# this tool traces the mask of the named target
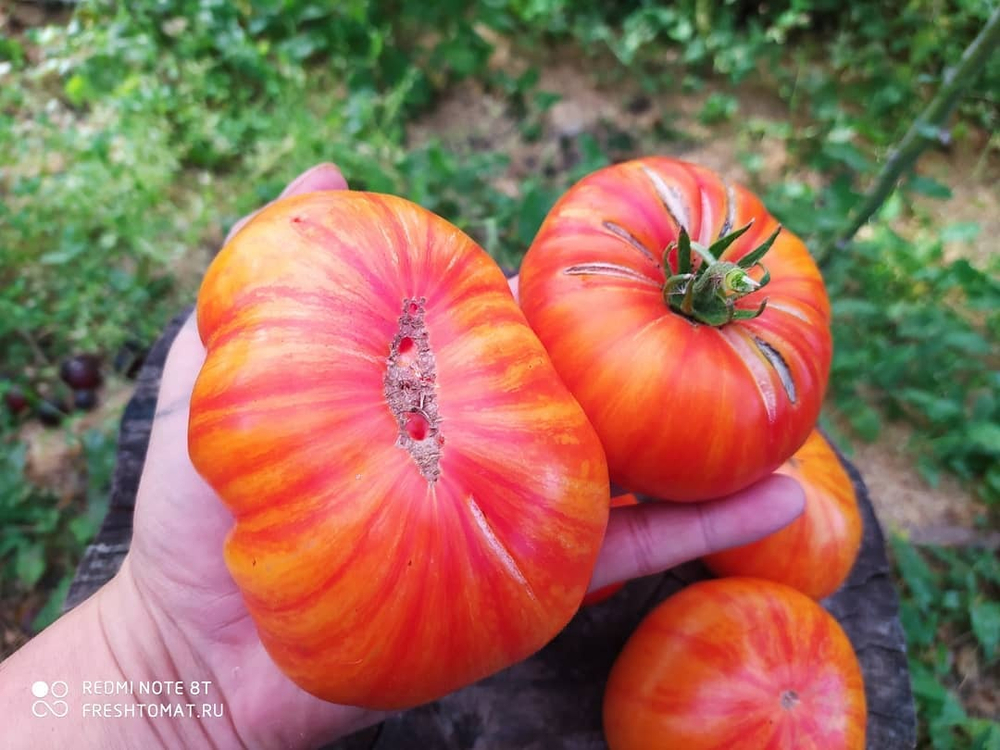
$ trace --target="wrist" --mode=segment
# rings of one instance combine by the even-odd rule
[[[128,664],[134,663],[153,678],[207,684],[208,690],[197,702],[209,704],[209,712],[201,723],[198,736],[186,736],[180,746],[279,748],[307,748],[323,746],[337,738],[382,720],[383,714],[328,703],[306,694],[279,671],[258,639],[254,625],[242,605],[234,607],[233,597],[239,597],[238,592],[209,593],[196,582],[177,578],[148,578],[142,574],[155,567],[137,563],[133,569],[128,557],[113,584],[108,612],[131,611],[128,616],[105,617],[111,642],[124,644],[117,658],[128,673]],[[133,622],[149,623],[138,637]],[[141,607],[140,613],[129,608]]]
[[[218,748],[241,747],[219,693],[213,693],[214,683],[176,634],[164,629],[135,586],[126,566],[121,573],[93,596],[58,620],[0,665],[0,716],[4,716],[4,736],[13,748],[55,747],[102,748],[134,747],[153,748],[213,747]],[[203,704],[219,704],[221,711],[205,717]],[[197,692],[208,694],[192,695],[191,685],[198,680]]]
[[[119,677],[119,684],[113,687],[115,695],[89,698],[111,704],[124,704],[123,710],[137,714],[158,744],[150,746],[227,748],[243,746],[233,726],[229,709],[213,671],[190,642],[186,633],[174,623],[170,615],[147,596],[132,575],[130,558],[126,558],[117,576],[96,594],[96,618]]]

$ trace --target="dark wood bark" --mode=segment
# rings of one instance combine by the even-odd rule
[[[695,561],[660,575],[634,581],[605,603],[581,611],[556,639],[530,659],[438,701],[392,717],[380,725],[331,745],[328,750],[492,750],[596,750],[606,747],[601,732],[602,689],[612,663],[632,631],[652,607],[683,586],[709,575],[704,567]],[[898,617],[898,601],[885,551],[885,544],[864,483],[856,469],[841,456],[856,488],[864,523],[862,550],[847,583],[823,604],[840,622],[853,643],[864,673],[868,706],[867,746],[873,750],[909,750],[915,746],[916,721],[906,658],[904,636]],[[138,381],[138,387],[122,418],[118,459],[108,514],[95,542],[88,549],[67,597],[66,610],[83,601],[116,573],[131,540],[132,514],[146,451],[162,369],[169,348],[187,313],[175,318],[149,354]]]

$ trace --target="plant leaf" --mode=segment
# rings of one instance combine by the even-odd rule
[[[969,611],[973,632],[983,649],[987,659],[992,661],[995,656],[1000,645],[1000,602],[976,600],[971,603]]]
[[[734,242],[751,228],[755,222],[752,218],[746,225],[739,229],[735,230],[715,241],[709,248],[710,253],[720,260],[723,252]]]
[[[738,261],[738,265],[744,269],[749,269],[761,260],[771,247],[783,228],[779,225],[775,231],[771,234],[767,240],[759,246]]]
[[[677,242],[678,258],[678,274],[687,274],[691,272],[691,245],[690,238],[684,227],[681,227]]]
[[[16,554],[14,563],[15,573],[24,589],[32,589],[41,578],[45,571],[46,565],[41,546],[37,544],[27,544],[20,547]]]

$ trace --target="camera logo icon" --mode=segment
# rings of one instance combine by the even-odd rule
[[[34,716],[40,718],[48,716],[53,716],[59,718],[65,717],[69,711],[68,703],[64,700],[68,693],[68,685],[65,681],[59,680],[49,683],[40,680],[31,684],[31,693],[36,699],[32,704],[32,712]]]

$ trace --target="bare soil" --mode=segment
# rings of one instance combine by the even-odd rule
[[[70,421],[67,429],[46,427],[34,420],[26,422],[21,428],[19,437],[27,446],[25,473],[30,482],[44,490],[55,494],[59,499],[60,507],[65,507],[80,496],[85,491],[87,479],[78,438],[89,430],[101,427],[118,419],[129,399],[134,388],[133,383],[116,377],[103,385],[99,392],[99,401],[96,409]]]
[[[980,232],[971,240],[945,243],[944,254],[946,260],[964,258],[981,267],[1000,259],[1000,163],[1000,149],[994,147],[991,152],[983,137],[971,137],[945,152],[935,151],[923,154],[920,164],[921,172],[949,186],[953,195],[947,202],[924,197],[917,198],[918,211],[937,226],[960,223],[978,223]],[[920,217],[905,217],[901,221],[902,226],[911,231]]]
[[[986,506],[955,478],[944,474],[935,487],[931,486],[916,469],[907,447],[910,437],[908,427],[891,423],[884,427],[877,442],[869,443],[855,441],[852,445],[854,452],[850,459],[859,469],[869,490],[880,521],[891,529],[907,534],[913,541],[946,545],[974,544],[999,548],[997,533],[981,531],[981,525],[987,514]]]

